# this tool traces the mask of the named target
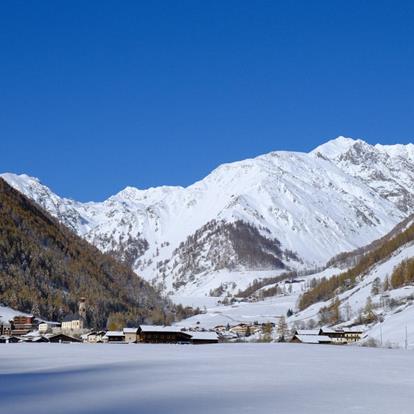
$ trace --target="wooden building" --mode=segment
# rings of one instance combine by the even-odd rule
[[[47,336],[47,337],[51,343],[68,343],[72,342],[77,343],[83,342],[80,339],[61,333],[59,334],[58,334]]]
[[[137,343],[138,341],[138,328],[124,328],[123,330],[125,343],[126,342],[129,343]]]
[[[321,328],[319,332],[320,335],[325,335],[331,338],[332,344],[346,344],[350,343],[355,342],[361,339],[363,332],[362,330],[358,330],[347,328],[336,329],[332,328]]]
[[[181,331],[180,328],[165,326],[141,325],[138,329],[138,341],[142,343],[191,343],[191,339],[192,335],[190,333]]]
[[[332,343],[331,339],[327,336],[323,335],[294,335],[290,342],[293,343],[314,344],[330,344]]]
[[[124,343],[125,341],[125,336],[123,332],[124,331],[108,331],[103,338],[104,343],[105,342],[112,343]]]
[[[216,332],[191,332],[191,343],[194,344],[215,344],[219,342],[219,338]]]
[[[82,337],[84,340],[84,342],[91,343],[102,343],[104,342],[104,338],[106,334],[106,332],[104,331],[92,331],[88,333],[82,336]]]
[[[14,336],[18,336],[25,335],[30,332],[36,328],[35,319],[33,316],[22,315],[18,315],[13,318],[12,325],[12,335]]]

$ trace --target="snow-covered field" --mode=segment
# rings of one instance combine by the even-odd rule
[[[295,309],[299,297],[306,288],[306,285],[313,279],[319,279],[323,277],[330,277],[334,274],[340,273],[341,270],[336,268],[330,268],[323,271],[306,276],[297,277],[303,282],[292,284],[289,292],[289,285],[286,285],[285,294],[268,298],[257,302],[241,302],[226,306],[217,304],[218,300],[224,298],[214,298],[206,296],[180,296],[178,295],[170,297],[174,302],[188,306],[206,308],[206,312],[202,314],[191,317],[177,323],[178,326],[187,327],[194,327],[198,325],[203,328],[209,329],[219,325],[234,325],[240,323],[252,323],[256,321],[260,323],[265,323],[270,322],[277,323],[281,315],[285,315],[289,309]],[[303,317],[305,321],[311,317],[308,314]],[[267,289],[275,285],[269,285],[264,288]],[[317,315],[317,311],[315,311],[313,316]],[[284,283],[279,283],[282,288]],[[294,320],[301,320],[299,317]]]
[[[413,410],[414,368],[414,352],[408,351],[351,347],[285,344],[230,344],[197,346],[181,345],[6,344],[0,346],[0,412],[18,414],[31,413],[110,413],[131,412],[143,414],[172,413],[304,413],[308,414],[335,413],[411,414]]]

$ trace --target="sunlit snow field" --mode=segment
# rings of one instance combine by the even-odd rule
[[[338,413],[412,414],[414,405],[414,352],[410,351],[349,347],[290,344],[227,344],[194,346],[188,345],[106,345],[71,344],[0,344],[0,411],[6,413],[118,413],[122,412],[147,413]]]

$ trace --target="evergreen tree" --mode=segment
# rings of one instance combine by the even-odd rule
[[[287,334],[287,330],[288,328],[285,317],[282,315],[279,319],[278,325],[277,328],[277,333],[279,337],[279,342],[284,342]]]
[[[372,284],[371,293],[374,296],[379,294],[381,289],[381,281],[379,277],[378,277],[376,278],[375,278]]]

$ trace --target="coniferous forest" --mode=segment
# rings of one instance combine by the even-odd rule
[[[76,312],[78,299],[83,296],[87,298],[88,308],[87,318],[90,325],[96,327],[104,327],[108,325],[129,324],[145,321],[159,323],[171,320],[171,305],[160,297],[148,283],[137,276],[129,267],[102,253],[59,223],[46,212],[8,185],[4,180],[0,178],[0,303],[18,310],[56,321],[62,320],[66,315]]]

